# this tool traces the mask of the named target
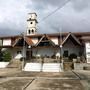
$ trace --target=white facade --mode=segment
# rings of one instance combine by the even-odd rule
[[[86,50],[86,55],[87,63],[90,63],[90,42],[86,42],[85,44]]]
[[[28,13],[28,15],[27,19],[36,19],[37,17],[36,13]]]
[[[32,38],[33,43],[36,44],[38,42],[38,38]]]
[[[3,42],[3,46],[11,46],[11,39],[4,39]]]
[[[55,38],[51,38],[51,40],[56,44],[54,45],[58,45],[58,38],[57,37]]]
[[[60,49],[58,47],[57,49],[51,48],[40,48],[38,49],[33,49],[33,53],[32,51],[33,55],[33,56],[42,57],[43,55],[43,57],[47,56],[48,57],[52,57],[54,54],[56,57],[60,57]]]
[[[33,49],[33,56],[41,56],[39,57],[44,56],[50,56],[51,57],[54,53],[55,52],[54,49],[50,48],[49,49],[47,48],[41,48],[37,49]]]
[[[36,34],[37,29],[36,28],[37,21],[37,17],[36,13],[30,13],[28,14],[27,23],[27,32],[26,30],[27,35],[32,35]]]
[[[9,63],[10,62],[0,62],[0,68],[6,68]]]
[[[28,28],[31,28],[29,29],[34,28],[36,27],[36,21],[34,20],[32,21],[28,21],[27,24]]]
[[[60,53],[61,51],[59,47],[58,48],[54,49],[56,48],[39,48],[33,49],[33,53],[32,51],[34,57],[35,56],[40,57],[43,56],[47,56],[51,57],[53,55],[57,56],[55,57],[60,57],[61,54]],[[65,44],[66,45],[62,46],[62,56],[64,53],[64,51],[68,51],[68,55],[72,54],[73,53],[77,55],[78,56],[80,52],[81,49],[80,46],[78,46],[74,45],[72,41],[68,40]]]

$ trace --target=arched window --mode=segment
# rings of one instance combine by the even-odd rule
[[[34,33],[34,30],[32,28],[32,33]]]
[[[29,29],[28,31],[29,35],[31,32]]]

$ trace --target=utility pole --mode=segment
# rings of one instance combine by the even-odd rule
[[[60,66],[63,71],[63,51],[62,47],[63,49],[62,42],[62,33],[60,28],[59,32],[60,42],[59,46],[60,44],[59,48],[60,46]],[[61,65],[61,63],[62,63],[62,64]]]
[[[26,54],[25,51],[25,33],[22,34],[23,40],[23,46],[22,57],[23,55],[22,60],[22,71],[24,69],[25,57],[26,57],[25,54]]]

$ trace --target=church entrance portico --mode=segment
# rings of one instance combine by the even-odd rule
[[[32,57],[41,58],[46,58],[51,59],[49,58],[53,59],[56,59],[56,53],[60,52],[59,51],[58,48],[48,47],[43,47],[41,48],[34,48],[32,53]]]

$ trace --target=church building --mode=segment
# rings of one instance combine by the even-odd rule
[[[51,63],[53,59],[55,60],[52,62],[59,62],[59,61],[62,57],[64,62],[68,60],[67,58],[71,55],[76,56],[75,60],[76,59],[80,59],[82,62],[89,63],[90,63],[90,32],[70,32],[60,33],[62,32],[58,33],[46,34],[38,34],[37,31],[37,22],[38,24],[37,18],[37,14],[35,13],[30,13],[28,14],[27,23],[27,27],[26,32],[20,35],[14,36],[0,37],[0,48],[3,50],[7,50],[11,53],[12,57],[12,60],[22,59],[20,58],[24,57],[25,59],[26,60],[34,62],[36,58],[37,60],[41,58],[49,58],[46,60],[51,60]]]

